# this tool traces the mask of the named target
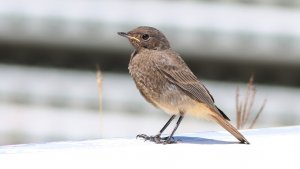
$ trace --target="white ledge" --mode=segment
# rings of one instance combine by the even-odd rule
[[[93,168],[102,169],[113,168],[137,168],[141,169],[148,168],[163,168],[167,169],[182,168],[238,168],[242,169],[249,168],[290,168],[299,168],[300,140],[300,126],[274,128],[251,130],[241,131],[250,142],[250,145],[240,144],[236,142],[235,138],[226,132],[206,132],[176,135],[176,139],[180,140],[179,144],[161,145],[152,143],[133,138],[103,139],[95,140],[79,141],[57,142],[38,144],[16,145],[0,146],[0,164],[1,168],[9,169],[14,168],[47,169],[78,168],[82,169]]]

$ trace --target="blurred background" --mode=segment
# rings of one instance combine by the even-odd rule
[[[217,105],[230,117],[235,125],[236,113],[235,103],[236,87],[240,86],[241,98],[244,97],[248,78],[254,73],[257,92],[252,112],[256,113],[266,97],[267,103],[255,126],[255,128],[294,125],[300,123],[300,7],[300,1],[294,0],[217,0],[169,1],[91,0],[2,0],[0,6],[0,144],[34,143],[38,142],[119,137],[133,137],[139,133],[156,134],[169,117],[146,102],[140,95],[128,73],[127,66],[133,49],[127,40],[117,35],[118,31],[128,31],[140,25],[153,26],[162,31],[168,38],[173,49],[179,53],[199,78],[203,81],[214,97]],[[187,117],[179,128],[177,133],[213,130],[223,130],[217,124]],[[103,111],[99,112],[99,97],[96,79],[96,64],[100,65],[103,75]]]

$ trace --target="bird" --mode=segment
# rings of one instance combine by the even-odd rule
[[[248,140],[229,122],[230,120],[223,111],[218,108],[215,104],[214,98],[203,84],[194,74],[178,53],[171,49],[170,44],[165,35],[156,28],[148,26],[140,26],[128,32],[117,32],[117,34],[128,39],[134,49],[130,57],[128,68],[137,88],[141,94],[149,103],[162,110],[171,116],[167,122],[158,133],[158,134],[151,136],[144,134],[138,134],[136,138],[140,138],[160,144],[171,144],[177,142],[173,136],[185,115],[188,115],[193,117],[202,118],[216,122],[238,139],[241,143],[250,144]],[[177,116],[179,116],[175,126],[171,133],[168,137],[161,137],[164,131],[174,119]]]

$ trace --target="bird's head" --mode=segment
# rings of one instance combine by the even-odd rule
[[[145,48],[153,50],[163,50],[171,48],[167,39],[164,35],[163,33],[162,33],[158,30],[152,27],[142,26],[132,30],[127,33],[123,32],[118,32],[118,34],[122,36],[127,38],[134,47],[136,50],[140,50],[141,48]]]

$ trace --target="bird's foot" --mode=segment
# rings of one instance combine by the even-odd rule
[[[170,144],[177,143],[177,141],[173,138],[175,137],[160,137],[160,135],[158,134],[154,136],[149,136],[145,134],[140,134],[135,137],[137,138],[141,138],[145,140],[145,141],[149,141],[154,142],[158,144]]]
[[[140,134],[135,137],[137,138],[141,138],[145,140],[145,141],[149,141],[154,142],[158,144],[161,143],[162,140],[160,136],[161,135],[149,136],[145,134]]]
[[[160,139],[164,141],[161,142],[164,144],[172,144],[177,143],[177,142],[174,137],[163,137]]]

